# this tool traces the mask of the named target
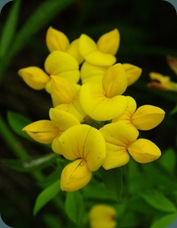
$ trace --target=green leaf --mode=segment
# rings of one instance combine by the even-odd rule
[[[83,212],[83,198],[80,192],[78,191],[74,191],[76,192],[67,192],[66,196],[65,207],[66,212],[71,221],[79,225],[81,222],[81,220]]]
[[[17,0],[13,2],[12,7],[7,18],[7,20],[1,33],[0,44],[0,56],[1,62],[3,61],[3,57],[7,55],[7,51],[8,53],[11,48],[12,42],[13,41],[16,30],[18,18],[21,1],[19,0]]]
[[[177,210],[176,206],[171,202],[173,201],[171,201],[164,195],[162,193],[158,191],[153,190],[149,190],[145,192],[146,193],[141,194],[141,196],[146,202],[147,203],[154,208],[161,211],[166,212],[176,212]]]
[[[156,220],[155,221],[150,227],[151,228],[155,228],[166,227],[170,226],[172,228],[170,225],[172,224],[177,217],[177,216],[176,212],[175,214],[169,214],[162,217]]]
[[[17,35],[12,51],[14,53],[18,52],[26,43],[26,41],[29,41],[31,37],[43,27],[47,25],[57,14],[68,6],[74,1],[72,0],[59,0],[61,1],[55,0],[46,0],[37,8],[29,18]]]
[[[169,148],[165,150],[162,155],[158,161],[166,170],[173,174],[174,174],[176,165],[176,161],[177,155],[176,157],[176,152],[173,148]]]
[[[171,110],[170,115],[173,115],[177,113],[177,103],[176,106]]]
[[[53,153],[48,154],[43,156],[38,157],[40,156],[34,158],[34,157],[24,161],[25,160],[13,160],[5,159],[1,161],[7,166],[10,167],[10,168],[20,172],[31,172],[36,170],[40,170],[45,168],[52,164],[57,159],[57,155]]]
[[[7,114],[7,116],[8,122],[11,127],[15,132],[16,133],[21,136],[31,141],[35,141],[23,131],[22,130],[25,126],[31,123],[32,121],[27,118],[26,117],[14,112],[9,111]]]
[[[121,168],[117,168],[109,170],[106,170],[102,168],[101,171],[102,178],[104,183],[108,189],[109,191],[115,199],[119,201],[120,200],[123,189],[123,175],[122,170]]]
[[[53,183],[53,184],[49,186],[40,193],[37,198],[35,202],[33,213],[35,215],[51,200],[59,193],[60,189],[60,185],[59,180]]]

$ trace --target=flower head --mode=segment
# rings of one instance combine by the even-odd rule
[[[59,137],[54,140],[52,146],[53,151],[62,155],[69,160],[75,160],[65,167],[61,175],[61,186],[62,190],[69,191],[75,191],[85,186],[90,180],[91,176],[91,172],[98,170],[102,164],[105,157],[106,150],[105,146],[105,142],[103,137],[101,133],[96,129],[87,125],[84,124],[69,128],[67,131],[66,131]]]

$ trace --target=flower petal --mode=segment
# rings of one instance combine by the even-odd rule
[[[62,32],[55,29],[50,26],[47,31],[46,36],[46,43],[49,50],[51,52],[55,50],[66,51],[69,46],[69,40],[66,35]]]
[[[81,70],[81,76],[82,84],[83,84],[87,82],[93,82],[97,81],[102,82],[102,79],[105,72],[107,68],[108,67],[95,66],[86,62],[85,61],[82,65]]]
[[[108,67],[112,65],[116,62],[116,57],[110,54],[103,53],[99,51],[93,51],[95,52],[92,52],[88,55],[85,57],[85,59],[89,64],[97,65],[96,66]]]
[[[102,87],[99,83],[85,83],[85,84],[81,86],[80,93],[80,102],[83,109],[85,113],[93,118],[93,119],[98,120],[104,121],[105,120],[109,120],[121,115],[125,110],[127,105],[127,99],[125,96],[119,95],[112,98],[107,98],[105,95],[104,89]]]
[[[165,114],[164,110],[161,109],[161,108],[151,105],[143,105],[138,108],[133,115],[132,120],[133,125],[140,130],[149,130],[155,127],[161,123],[164,118]]]
[[[58,51],[54,51],[50,54],[49,54],[45,61],[45,70],[51,75],[56,75],[62,77],[63,77],[74,83],[77,83],[80,77],[79,69],[79,65],[76,59],[69,54],[64,52]]]
[[[62,170],[61,177],[61,183],[60,181],[61,189],[62,191],[66,191],[71,192],[76,191],[82,188],[88,184],[91,179],[92,175],[92,172],[89,170],[85,161],[81,159],[77,159],[77,160],[69,164]]]
[[[111,31],[102,35],[99,39],[97,43],[98,47],[98,48],[101,52],[110,54],[115,55],[117,52],[119,47],[120,41],[120,35],[118,30],[116,29],[115,29]]]
[[[129,145],[128,150],[128,151],[134,159],[136,161],[140,163],[146,163],[151,162],[157,159],[161,156],[161,152],[159,148],[151,141],[147,139],[145,139],[139,138],[141,139],[137,139],[136,141]]]
[[[67,51],[67,53],[68,53],[74,57],[78,62],[80,65],[83,61],[84,60],[79,51],[79,39],[75,39],[77,40],[72,41]]]
[[[122,65],[124,69],[126,74],[128,85],[129,86],[136,82],[141,75],[142,71],[142,69],[134,65],[125,63],[123,64]]]
[[[34,89],[39,90],[44,89],[46,85],[50,79],[48,75],[41,69],[38,67],[33,66],[29,67],[23,68],[18,71],[19,76],[20,75],[27,85]]]
[[[105,157],[105,142],[103,137],[101,133],[96,129],[88,125],[87,125],[81,124],[83,125],[77,125],[72,127],[67,130],[57,139],[58,141],[58,145],[54,147],[53,148],[54,152],[62,154],[66,159],[73,160],[78,158],[82,158],[83,159],[87,162],[88,168],[92,171],[96,171],[102,164]]]
[[[124,69],[120,63],[114,65],[110,67],[109,67],[103,76],[103,80],[102,80],[104,91],[105,89],[105,95],[110,98],[115,96],[123,94],[127,87],[127,80]]]
[[[41,143],[47,143],[47,144],[52,142],[55,137],[59,134],[58,128],[51,122],[53,121],[47,120],[40,120],[35,122],[34,122],[28,125],[22,129],[24,131],[29,135],[35,140]]]
[[[76,95],[77,91],[76,87],[71,83],[67,80],[63,78],[56,76],[52,76],[51,79],[51,94],[54,105],[55,106],[61,104],[67,104],[72,103]]]
[[[85,59],[87,55],[88,56],[91,53],[97,50],[97,46],[95,42],[95,41],[85,34],[82,34],[79,39],[79,50],[83,58]]]
[[[106,125],[100,129],[100,131],[103,135],[105,139],[106,143],[106,157],[102,166],[107,170],[108,169],[119,167],[126,164],[129,160],[129,155],[127,151],[127,149],[128,145],[136,140],[139,134],[136,128],[133,128],[127,125],[119,123],[112,123]]]

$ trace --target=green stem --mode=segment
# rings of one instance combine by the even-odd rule
[[[25,149],[22,146],[18,141],[5,122],[1,114],[0,117],[0,134],[6,144],[16,157],[23,160],[29,158],[29,156]],[[32,176],[38,181],[44,178],[44,176],[41,172],[37,171],[36,171],[32,173]]]

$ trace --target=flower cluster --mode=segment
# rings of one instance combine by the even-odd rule
[[[52,106],[49,111],[50,120],[40,120],[27,125],[23,130],[34,139],[41,143],[50,143],[53,151],[71,162],[65,166],[61,174],[61,189],[64,191],[76,191],[88,184],[92,177],[92,173],[102,167],[107,170],[122,166],[128,163],[130,157],[140,163],[152,162],[160,157],[161,151],[154,143],[147,139],[139,138],[139,130],[149,130],[155,127],[163,120],[165,113],[161,108],[150,105],[137,106],[136,102],[132,97],[123,95],[128,86],[132,85],[141,75],[142,69],[134,65],[126,63],[117,63],[115,55],[118,50],[120,42],[120,35],[118,30],[116,29],[102,35],[96,42],[86,34],[82,34],[79,38],[71,42],[64,33],[50,27],[47,32],[46,37],[47,46],[50,52],[45,61],[44,66],[44,70],[34,66],[27,67],[19,70],[19,74],[26,83],[32,88],[38,90],[45,89],[51,97],[52,102]]]

